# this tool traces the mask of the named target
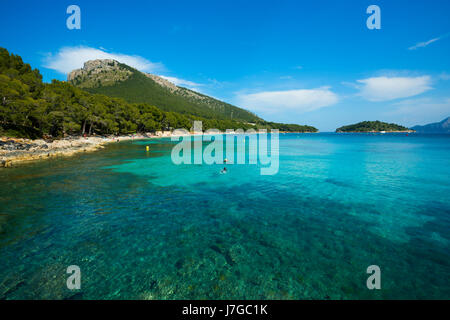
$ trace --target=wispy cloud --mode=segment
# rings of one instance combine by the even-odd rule
[[[329,87],[321,87],[314,89],[306,89],[279,91],[269,91],[247,94],[239,94],[237,98],[237,103],[242,107],[247,108],[252,111],[267,114],[273,114],[287,112],[302,113],[315,110],[332,105],[338,102],[338,96],[331,91]]]
[[[446,72],[443,72],[437,77],[441,80],[450,80],[450,74]]]
[[[191,81],[175,77],[171,76],[168,76],[160,75],[160,77],[178,86],[184,87],[194,91],[200,92],[201,94],[202,89],[201,89],[204,85],[205,84],[198,83]]]
[[[450,115],[450,98],[446,97],[442,98],[424,98],[408,99],[392,104],[392,110],[386,113],[387,116],[395,117],[395,120],[399,120],[408,125],[426,124],[432,122],[440,121]]]
[[[63,47],[55,54],[48,54],[44,62],[44,67],[50,69],[55,70],[61,73],[66,74],[72,71],[72,70],[82,68],[84,63],[89,60],[102,59],[113,59],[137,69],[141,71],[150,72],[156,72],[165,70],[164,65],[158,62],[156,63],[150,61],[138,55],[130,55],[119,53],[110,53],[103,49],[99,49],[85,46],[77,46],[75,47]]]
[[[408,48],[410,50],[415,50],[419,48],[423,48],[429,45],[430,44],[442,39],[448,37],[450,34],[446,34],[435,38],[433,38],[427,41],[421,42],[418,43]]]
[[[359,80],[357,80],[358,84],[357,86],[360,91],[360,95],[364,98],[370,101],[384,101],[415,96],[431,89],[431,76],[407,77],[387,77],[383,76],[381,77],[375,77]]]
[[[160,77],[169,81],[173,83],[178,86],[194,87],[203,86],[202,84],[179,78],[170,76],[166,76],[160,75]]]

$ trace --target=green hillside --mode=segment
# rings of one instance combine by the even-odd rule
[[[115,67],[111,67],[107,64],[100,64],[102,62],[98,60],[98,64],[92,67],[86,66],[77,73],[79,74],[69,75],[69,82],[89,92],[103,94],[112,97],[117,97],[122,98],[131,103],[147,103],[155,106],[165,111],[169,111],[212,119],[230,119],[250,122],[254,123],[261,119],[252,113],[248,111],[188,89],[171,84],[156,76],[145,74],[124,64],[113,62],[108,63],[116,63]],[[153,79],[159,79],[163,85]],[[111,79],[118,79],[112,82]]]

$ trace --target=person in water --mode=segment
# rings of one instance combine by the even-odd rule
[[[225,166],[221,171],[221,173],[227,173],[227,169]],[[228,161],[228,160],[226,157],[224,160],[225,165],[227,163]]]

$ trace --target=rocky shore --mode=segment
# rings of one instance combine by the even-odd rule
[[[105,144],[113,142],[142,139],[159,138],[169,138],[181,135],[179,133],[168,131],[159,131],[154,134],[150,133],[121,136],[93,136],[89,137],[71,136],[62,139],[50,140],[39,139],[35,140],[18,138],[4,137],[0,137],[0,167],[11,167],[22,162],[38,160],[61,156],[71,156],[77,153],[94,151],[103,148]],[[202,132],[198,133],[186,133],[192,136],[204,134]]]
[[[128,140],[137,139],[154,138],[159,136],[146,134],[144,135],[114,136],[104,137],[68,137],[58,140],[44,140],[42,139],[36,140],[2,137],[0,139],[0,167],[10,167],[17,163],[50,158],[58,156],[70,156],[82,152],[88,152],[97,150],[103,148],[106,143]]]

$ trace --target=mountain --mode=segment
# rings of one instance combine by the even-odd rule
[[[83,68],[72,71],[68,76],[68,81],[74,85],[88,92],[103,94],[112,97],[117,97],[122,98],[131,103],[146,103],[157,107],[164,111],[169,111],[201,117],[209,119],[230,119],[241,121],[254,123],[262,120],[254,114],[248,111],[191,90],[176,85],[156,75],[141,72],[133,68],[114,60],[106,59],[102,60],[92,60],[85,63]]]
[[[69,75],[69,80],[78,84],[79,88],[68,82],[54,80],[50,83],[43,83],[41,73],[23,61],[20,56],[8,52],[8,50],[0,47],[0,136],[29,138],[62,137],[69,135],[113,135],[154,132],[164,130],[183,129],[190,130],[195,120],[203,121],[203,130],[215,128],[224,131],[228,129],[267,129],[277,129],[290,132],[317,132],[316,128],[305,125],[274,123],[265,121],[244,110],[231,106],[219,101],[176,86],[156,76],[142,74],[113,60],[93,61],[87,63],[87,67],[73,72]],[[187,105],[189,101],[195,101],[190,105],[210,114],[218,113],[222,109],[233,113],[233,119],[223,118],[209,118],[169,111],[165,111],[146,103],[131,103],[120,98],[88,92],[82,88],[110,88],[134,78],[142,79],[142,76],[156,88],[154,92],[165,95],[170,103],[183,103]],[[252,122],[236,119],[235,113],[243,119],[256,119]],[[221,117],[227,117],[224,112]]]
[[[415,126],[410,129],[412,129],[419,133],[450,133],[450,117],[447,117],[447,118],[443,120],[440,122],[433,123],[421,126],[419,125]]]
[[[379,121],[365,121],[354,124],[340,127],[336,129],[336,132],[379,132],[383,131],[390,132],[408,132],[413,131],[403,126],[392,123],[387,123]]]

